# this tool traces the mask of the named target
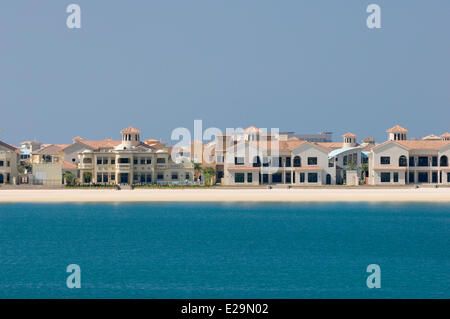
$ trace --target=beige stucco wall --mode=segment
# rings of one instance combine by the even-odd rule
[[[62,163],[53,164],[55,163],[33,163],[33,183],[40,185],[45,185],[49,186],[51,185],[55,186],[62,185]]]
[[[3,164],[0,168],[0,174],[2,174],[2,178],[0,178],[0,181],[3,180],[3,184],[10,183],[8,184],[13,184],[17,182],[18,172],[18,164],[19,156],[17,153],[0,150],[0,159],[3,163]],[[8,175],[9,177],[9,183],[8,180]]]

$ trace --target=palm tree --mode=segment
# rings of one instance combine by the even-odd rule
[[[366,172],[368,172],[368,163],[364,163],[362,164],[361,165],[362,177],[365,182],[366,175]]]
[[[194,168],[194,174],[196,179],[198,179],[200,175],[200,173],[202,169],[201,164],[196,162],[193,162]]]
[[[202,169],[202,172],[205,177],[205,181],[206,185],[210,185],[212,184],[212,180],[215,175],[215,169],[211,167],[207,167]]]

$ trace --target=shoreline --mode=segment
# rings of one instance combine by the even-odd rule
[[[369,202],[374,203],[378,202],[441,203],[450,203],[450,188],[402,188],[398,189],[388,188],[375,188],[365,189],[359,188],[345,189],[319,188],[309,189],[247,189],[243,188],[225,189],[207,188],[205,189],[146,189],[124,190],[103,189],[99,190],[87,189],[62,189],[40,190],[36,189],[22,190],[0,190],[0,203],[95,203],[142,202],[236,202],[246,203],[283,202],[289,203],[316,202]]]

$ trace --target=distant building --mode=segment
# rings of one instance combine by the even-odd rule
[[[289,138],[294,137],[299,138],[297,139],[302,140],[310,142],[332,142],[332,137],[333,133],[331,132],[323,132],[316,134],[300,134],[292,132],[281,132],[280,135],[280,139],[288,140]]]

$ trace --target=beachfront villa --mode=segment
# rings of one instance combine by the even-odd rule
[[[120,142],[108,141],[95,146],[91,143],[92,149],[86,149],[78,153],[78,159],[74,159],[78,164],[80,183],[85,184],[91,183],[98,184],[187,184],[193,182],[194,174],[194,165],[190,162],[186,162],[176,163],[172,160],[169,148],[159,148],[141,141],[140,138],[141,131],[133,127],[129,127],[119,132],[123,135]]]
[[[450,133],[443,134],[439,137],[435,136],[428,136],[418,140],[408,140],[407,137],[408,130],[398,125],[387,130],[388,136],[387,141],[373,147],[369,154],[369,183],[373,185],[380,185],[429,184],[450,184],[450,169],[449,165],[450,149]]]
[[[131,127],[121,130],[122,139],[87,140],[78,136],[73,139],[71,144],[43,144],[39,142],[23,142],[19,148],[0,141],[0,184],[13,184],[24,183],[61,186],[66,182],[65,175],[70,173],[78,184],[135,184],[186,184],[201,179],[202,170],[194,169],[193,162],[200,163],[202,168],[209,167],[215,169],[216,175],[213,181],[226,185],[244,186],[277,184],[294,186],[349,185],[369,184],[374,185],[439,184],[450,185],[450,168],[448,159],[450,155],[450,132],[439,135],[430,134],[420,139],[408,139],[408,130],[397,125],[388,130],[388,140],[378,145],[372,137],[365,137],[359,145],[356,135],[350,132],[343,135],[341,142],[330,142],[327,135],[312,135],[312,141],[302,140],[292,133],[267,133],[253,126],[235,133],[218,135],[215,141],[205,144],[201,141],[193,141],[186,147],[173,147],[154,139],[141,140],[141,131]],[[321,137],[325,136],[323,141],[313,142]]]
[[[341,185],[356,185],[360,183],[362,173],[360,169],[361,165],[368,162],[368,158],[365,152],[375,143],[373,138],[360,145],[356,141],[356,135],[350,132],[343,135],[343,142],[313,142],[301,140],[294,136],[289,137],[282,133],[278,136],[272,133],[267,141],[264,136],[258,136],[259,131],[254,131],[255,137],[245,139],[229,147],[225,153],[225,172],[224,185],[246,185],[281,184],[296,186]]]
[[[18,169],[19,153],[17,148],[13,146],[0,141],[0,185],[7,184],[12,184],[16,183],[16,179],[18,175]]]
[[[335,184],[336,177],[335,173],[334,162],[328,160],[328,149],[322,146],[295,138],[291,138],[286,141],[274,140],[270,141],[253,140],[240,142],[228,148],[225,157],[225,168],[224,185],[253,185],[276,184],[299,185],[310,185]]]

